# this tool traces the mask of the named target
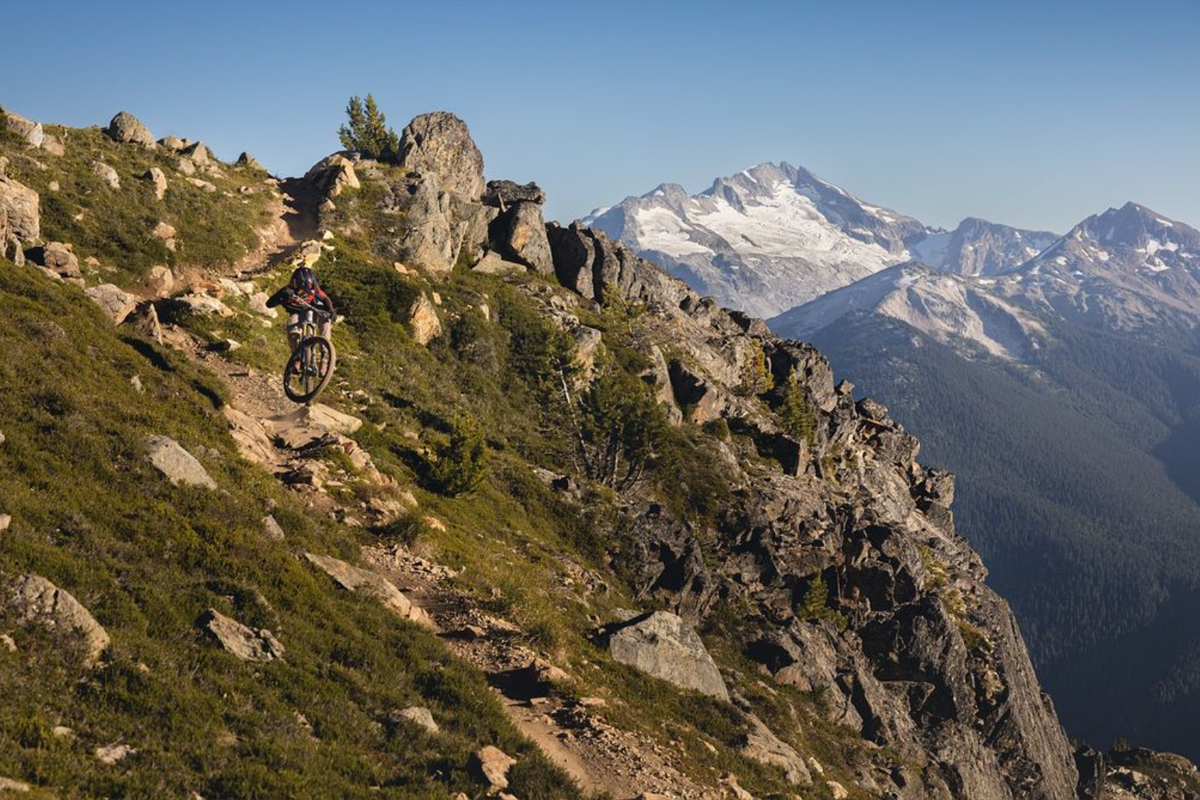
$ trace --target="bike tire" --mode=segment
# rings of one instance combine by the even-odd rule
[[[287,362],[284,372],[284,390],[289,399],[297,403],[308,403],[324,390],[332,378],[336,365],[336,352],[330,340],[320,336],[310,336],[302,340]],[[314,357],[318,364],[327,364],[321,374],[319,365],[317,375],[297,374],[294,370],[297,364],[302,362],[306,355]]]

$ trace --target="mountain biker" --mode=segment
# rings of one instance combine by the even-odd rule
[[[282,305],[289,313],[286,328],[290,347],[294,352],[299,345],[302,335],[302,314],[311,307],[324,312],[329,316],[317,317],[321,336],[331,341],[332,323],[336,316],[332,301],[320,286],[312,269],[306,266],[300,266],[293,271],[289,283],[274,293],[266,302],[266,306],[270,308]]]

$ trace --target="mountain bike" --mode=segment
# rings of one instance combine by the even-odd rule
[[[336,364],[336,353],[331,342],[319,334],[319,324],[331,318],[331,314],[308,305],[301,313],[301,341],[289,358],[284,373],[284,390],[288,398],[297,403],[308,403],[325,389],[332,377]]]

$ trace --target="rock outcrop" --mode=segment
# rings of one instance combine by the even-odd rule
[[[148,149],[156,149],[156,141],[147,127],[133,115],[125,111],[121,111],[113,117],[105,130],[106,134],[116,142],[137,144]]]
[[[85,293],[93,300],[116,325],[122,324],[138,305],[138,298],[113,284],[102,284],[95,287],[86,289]]]
[[[0,117],[2,117],[5,128],[17,135],[31,148],[39,148],[44,144],[45,134],[42,124],[11,112],[0,112]]]
[[[660,611],[637,617],[629,621],[610,628],[607,633],[609,651],[616,660],[680,687],[727,700],[730,696],[719,671],[698,635],[678,615]]]
[[[19,264],[24,263],[24,247],[40,239],[40,206],[37,192],[9,177],[0,174],[0,256]]]
[[[378,600],[399,617],[409,620],[425,627],[432,627],[432,622],[426,613],[414,604],[388,580],[380,574],[354,566],[348,563],[332,557],[305,552],[305,558],[346,590],[364,594]]]
[[[417,298],[409,312],[409,327],[414,341],[421,346],[425,346],[442,332],[442,327],[434,306],[423,292]]]
[[[530,201],[517,201],[511,205],[493,221],[490,227],[491,239],[508,259],[523,264],[533,271],[547,275],[554,275],[554,264],[540,205]]]
[[[251,628],[211,608],[202,615],[199,623],[202,628],[208,631],[226,650],[243,661],[258,662],[269,662],[283,657],[285,649],[269,630]]]
[[[400,146],[400,163],[408,172],[429,173],[439,176],[441,188],[456,193],[472,201],[479,201],[484,189],[484,163],[482,155],[472,138],[466,123],[451,113],[440,111],[417,116],[402,130]]]
[[[489,180],[481,200],[486,205],[498,208],[502,211],[506,210],[508,206],[518,202],[529,202],[539,205],[544,205],[546,198],[545,192],[534,182],[527,183],[522,185],[510,180]]]
[[[756,452],[776,454],[782,473],[748,473],[732,457],[721,469],[737,490],[708,537],[653,503],[629,498],[618,536],[632,547],[611,561],[641,595],[654,598],[694,625],[707,618],[719,596],[746,610],[737,629],[756,632],[737,644],[778,682],[823,693],[823,711],[830,720],[851,727],[902,760],[869,775],[881,793],[904,798],[1072,798],[1077,776],[1070,746],[1038,681],[1010,610],[986,585],[981,560],[953,530],[953,479],[917,463],[919,444],[872,400],[855,400],[850,385],[834,386],[830,365],[810,346],[774,337],[758,320],[725,311],[602,234],[576,225],[566,228],[551,224],[547,230],[558,281],[585,297],[615,297],[647,306],[645,339],[673,357],[666,365],[673,399],[697,421],[722,419],[755,442]],[[789,385],[799,386],[812,428],[804,435],[788,434],[758,403],[779,408]],[[744,380],[752,357],[762,359],[775,387],[758,397],[747,396]],[[785,756],[766,735],[749,748],[782,764]],[[653,652],[639,643],[634,652]]]
[[[110,188],[115,190],[120,189],[120,179],[118,174],[114,168],[103,162],[98,160],[92,162],[91,167],[92,172],[98,177]]]
[[[110,643],[110,636],[85,607],[70,594],[39,575],[30,574],[12,577],[0,576],[0,611],[12,614],[17,625],[36,626],[54,633],[78,636],[81,641],[85,666],[95,666]]]
[[[213,489],[218,487],[198,460],[174,440],[164,436],[152,436],[149,441],[149,453],[148,458],[151,464],[174,484]]]

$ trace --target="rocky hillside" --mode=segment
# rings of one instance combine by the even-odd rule
[[[876,401],[857,397],[811,346],[773,336],[759,320],[724,310],[598,230],[544,224],[536,185],[484,180],[483,159],[461,120],[436,112],[406,126],[395,164],[335,153],[300,179],[277,183],[246,156],[233,166],[118,114],[105,130],[47,129],[9,115],[1,142],[6,176],[0,180],[0,294],[9,312],[0,377],[0,685],[16,688],[0,713],[0,792],[49,797],[608,797],[1075,798],[1080,772],[1006,604],[986,585],[983,563],[953,528],[954,478],[917,462],[919,446]],[[321,406],[290,407],[277,388],[284,336],[262,299],[297,263],[312,264],[345,317],[334,329],[340,369]],[[1131,766],[1085,757],[1090,792],[1119,769],[1156,786],[1166,762]],[[243,231],[238,249],[205,251],[208,218]]]

